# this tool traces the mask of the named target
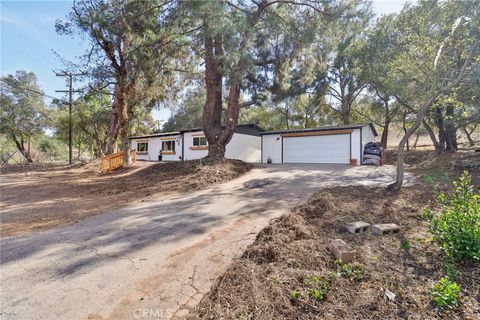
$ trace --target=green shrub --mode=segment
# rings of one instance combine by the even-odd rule
[[[465,172],[458,182],[454,182],[455,189],[453,195],[449,198],[445,193],[438,193],[437,200],[441,210],[436,214],[429,210],[425,210],[425,215],[429,222],[429,229],[434,239],[441,247],[444,251],[447,257],[456,260],[468,260],[476,262],[480,262],[480,195],[475,192],[467,172]]]
[[[311,289],[310,291],[310,295],[317,300],[322,300],[325,298],[328,288],[329,287],[325,285],[320,287]]]
[[[461,290],[457,283],[451,280],[447,277],[443,277],[434,285],[430,292],[430,293],[438,308],[449,308],[453,309],[457,307],[457,301],[458,295]]]
[[[298,299],[299,295],[299,293],[295,290],[294,290],[290,292],[290,298],[292,301],[296,301]]]
[[[406,252],[404,253],[409,253],[411,248],[411,242],[408,240],[406,239],[401,242],[401,248]]]
[[[348,279],[352,279],[356,281],[361,281],[364,277],[365,273],[365,269],[363,265],[359,263],[356,262],[351,264],[349,263],[343,263],[339,260],[336,260],[335,262],[337,269],[337,274],[341,275],[343,277]]]
[[[34,144],[38,146],[38,150],[46,154],[54,160],[59,159],[66,159],[68,152],[67,146],[62,142],[55,138],[46,135],[35,138]]]
[[[454,263],[452,262],[448,259],[447,258],[445,262],[445,266],[446,274],[447,278],[453,281],[458,278],[458,271]]]
[[[319,277],[315,275],[310,275],[306,274],[305,277],[304,284],[308,286],[309,288],[308,292],[311,297],[317,300],[323,300],[325,297],[328,290],[328,284],[326,281]]]

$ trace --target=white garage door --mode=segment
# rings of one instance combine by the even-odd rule
[[[350,154],[350,134],[339,134],[335,135],[312,136],[294,137],[283,137],[283,163],[330,163],[349,164]]]

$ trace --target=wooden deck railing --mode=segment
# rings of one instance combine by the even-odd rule
[[[124,160],[123,156],[123,152],[119,152],[106,156],[101,159],[101,171],[112,171],[117,169],[123,166]],[[130,150],[130,153],[131,161],[134,162],[136,161],[136,150]]]

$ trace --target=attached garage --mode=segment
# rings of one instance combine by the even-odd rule
[[[326,127],[298,130],[287,130],[271,131],[262,133],[262,163],[314,163],[349,164],[351,159],[357,159],[357,163],[362,163],[362,151],[365,144],[375,140],[376,132],[372,124],[365,125],[340,126],[336,127]]]
[[[341,135],[307,136],[301,137],[285,137],[283,141],[283,150],[284,154],[283,159],[283,163],[343,163],[348,164],[350,157],[350,134],[343,134]]]

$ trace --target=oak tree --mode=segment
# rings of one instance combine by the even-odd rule
[[[0,103],[1,107],[0,118],[0,133],[4,134],[14,142],[18,150],[28,162],[33,162],[29,147],[25,148],[25,143],[29,142],[32,136],[42,133],[47,124],[46,120],[48,111],[43,100],[43,93],[37,83],[37,77],[33,72],[17,71],[15,75],[8,75],[0,78]]]

